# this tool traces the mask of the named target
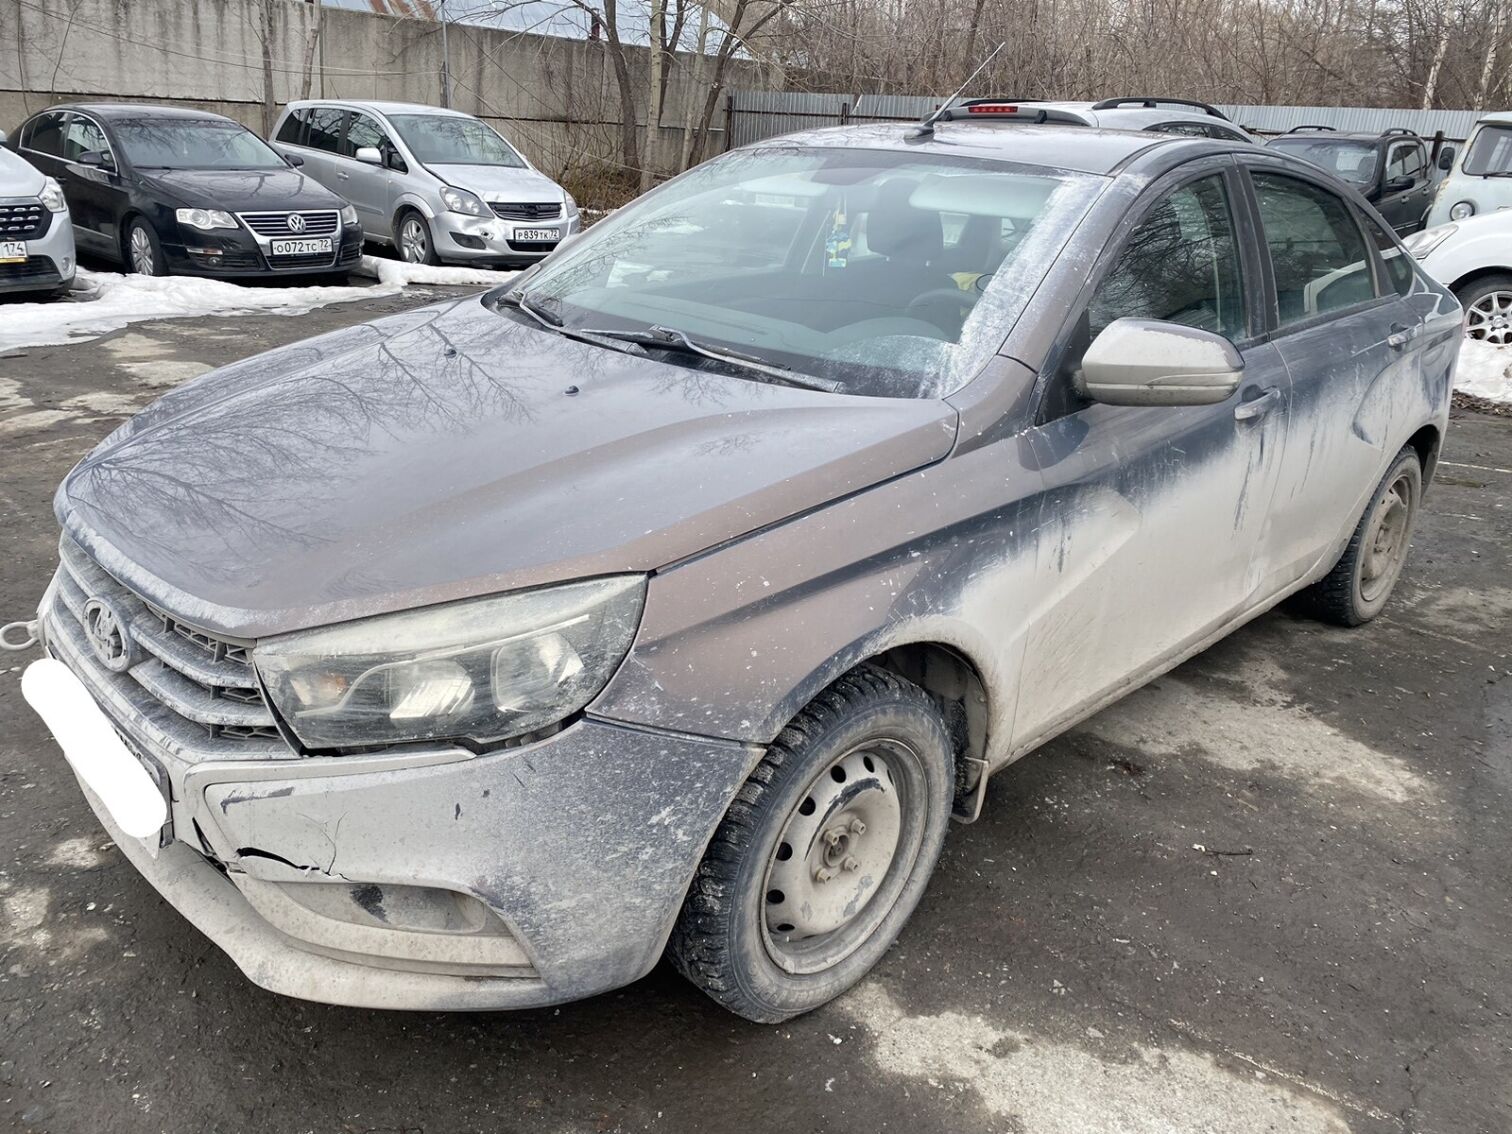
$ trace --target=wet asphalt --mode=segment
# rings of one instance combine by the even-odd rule
[[[633,987],[580,1004],[516,1014],[439,1015],[358,1011],[286,1000],[257,989],[156,895],[101,833],[53,743],[19,696],[19,667],[33,655],[0,655],[0,1129],[21,1131],[214,1132],[992,1131],[1501,1132],[1512,1127],[1512,568],[1512,419],[1458,411],[1405,575],[1384,618],[1349,632],[1276,611],[994,778],[981,821],[952,830],[937,878],[900,942],[866,982],[834,1005],[774,1029],[728,1017],[664,966]],[[51,492],[72,463],[136,407],[203,368],[448,293],[435,290],[309,313],[140,324],[89,343],[0,357],[0,622],[29,615],[55,562]]]

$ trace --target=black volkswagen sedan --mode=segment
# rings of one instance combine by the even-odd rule
[[[228,118],[202,111],[141,104],[83,104],[53,107],[26,120],[8,144],[61,185],[71,212],[79,251],[119,261],[132,271],[147,275],[182,274],[231,277],[345,273],[360,259],[364,237],[355,212],[343,199],[314,182],[245,127]]]

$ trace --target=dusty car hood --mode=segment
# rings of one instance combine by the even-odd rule
[[[943,402],[846,397],[720,376],[567,340],[494,313],[474,298],[397,315],[242,361],[176,390],[105,440],[60,485],[55,504],[66,530],[120,580],[189,623],[246,639],[408,607],[604,573],[647,571],[943,457],[955,439],[956,413]]]
[[[484,165],[441,164],[427,166],[430,170],[449,184],[472,191],[487,201],[518,202],[560,202],[563,196],[561,188],[544,175],[532,169]]]

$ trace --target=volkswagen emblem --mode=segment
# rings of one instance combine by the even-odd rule
[[[298,233],[305,231],[305,219],[300,213],[292,213],[287,216],[286,222],[289,232]]]
[[[135,648],[124,619],[108,600],[93,596],[85,604],[83,615],[83,629],[92,649],[101,662],[113,672],[124,672],[134,664]]]

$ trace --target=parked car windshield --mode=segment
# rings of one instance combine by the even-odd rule
[[[1368,142],[1321,138],[1316,135],[1284,135],[1270,141],[1270,146],[1306,161],[1358,186],[1374,185],[1377,169],[1377,146]]]
[[[844,393],[897,397],[942,397],[966,383],[1001,345],[1029,298],[1106,180],[1095,176],[1035,166],[897,152],[773,145],[735,152],[700,166],[611,216],[547,263],[521,293],[529,306],[570,328],[635,332],[658,326],[674,329],[694,341],[837,384]]]
[[[417,159],[428,165],[462,164],[499,166],[521,168],[526,163],[504,139],[485,123],[473,118],[450,115],[401,114],[389,116],[389,120]]]
[[[287,167],[287,162],[253,133],[238,124],[211,119],[143,118],[113,119],[111,125],[125,155],[132,164],[139,167],[185,169],[257,169]]]
[[[1479,176],[1512,175],[1512,126],[1492,125],[1483,125],[1476,133],[1467,151],[1462,164],[1463,173]]]

